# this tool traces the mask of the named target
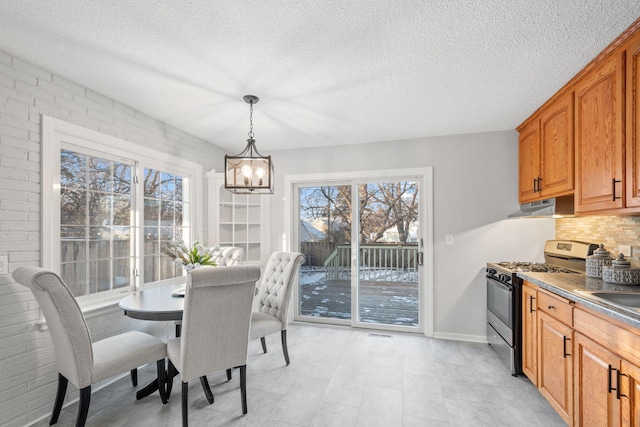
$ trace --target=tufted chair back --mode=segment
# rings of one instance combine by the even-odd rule
[[[293,284],[298,275],[300,265],[304,262],[305,257],[302,253],[294,252],[274,252],[270,257],[264,272],[259,291],[258,298],[258,311],[275,317],[282,322],[282,328],[286,330],[287,315]]]
[[[218,266],[229,266],[238,265],[242,260],[244,252],[243,248],[237,247],[221,247],[213,256],[214,260]]]

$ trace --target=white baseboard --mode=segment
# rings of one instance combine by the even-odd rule
[[[471,342],[484,343],[488,343],[486,335],[479,335],[481,336],[476,335],[458,334],[452,333],[434,332],[433,338],[443,339],[450,340]]]

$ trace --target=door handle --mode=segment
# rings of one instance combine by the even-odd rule
[[[419,266],[423,266],[424,264],[424,253],[422,252],[418,252],[417,255],[417,265]]]
[[[572,355],[569,353],[567,353],[567,341],[569,341],[572,339],[565,337],[567,336],[563,336],[563,358],[567,358],[565,357],[570,356]]]

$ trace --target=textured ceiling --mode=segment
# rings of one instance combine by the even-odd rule
[[[254,128],[258,149],[264,153],[272,150],[395,140],[440,135],[513,129],[640,16],[639,0],[446,0],[434,1],[400,0],[272,0],[266,1],[216,0],[93,0],[0,0],[0,50],[17,56],[232,152],[243,150],[248,130],[248,106],[241,97],[253,93],[262,99],[255,107]]]

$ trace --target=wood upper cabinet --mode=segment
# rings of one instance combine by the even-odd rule
[[[623,208],[625,204],[624,153],[624,116],[625,112],[624,53],[615,52],[576,82],[575,91],[576,175],[576,212],[581,213]]]
[[[523,127],[519,128],[519,202],[524,203],[536,200],[540,198],[538,190],[538,180],[540,177],[540,120],[537,118],[528,123]]]
[[[523,372],[531,381],[537,387],[537,316],[537,286],[525,281],[522,288],[523,295],[522,302],[522,368]]]
[[[627,113],[626,120],[627,137],[626,146],[626,206],[631,207],[640,207],[640,33],[629,41],[626,50],[626,75],[627,79],[626,88],[626,109]]]
[[[573,417],[573,371],[572,346],[573,332],[572,328],[560,322],[540,309],[537,314],[538,328],[538,390],[545,397],[567,424],[571,424]]]
[[[573,93],[571,92],[542,107],[538,114],[518,129],[520,133],[519,142],[519,201],[523,203],[558,196],[570,194],[574,192],[574,158],[573,111]]]
[[[620,357],[576,331],[574,335],[575,342],[574,349],[574,424],[578,426],[620,426],[621,406],[618,391],[621,381],[620,368],[622,361]]]

